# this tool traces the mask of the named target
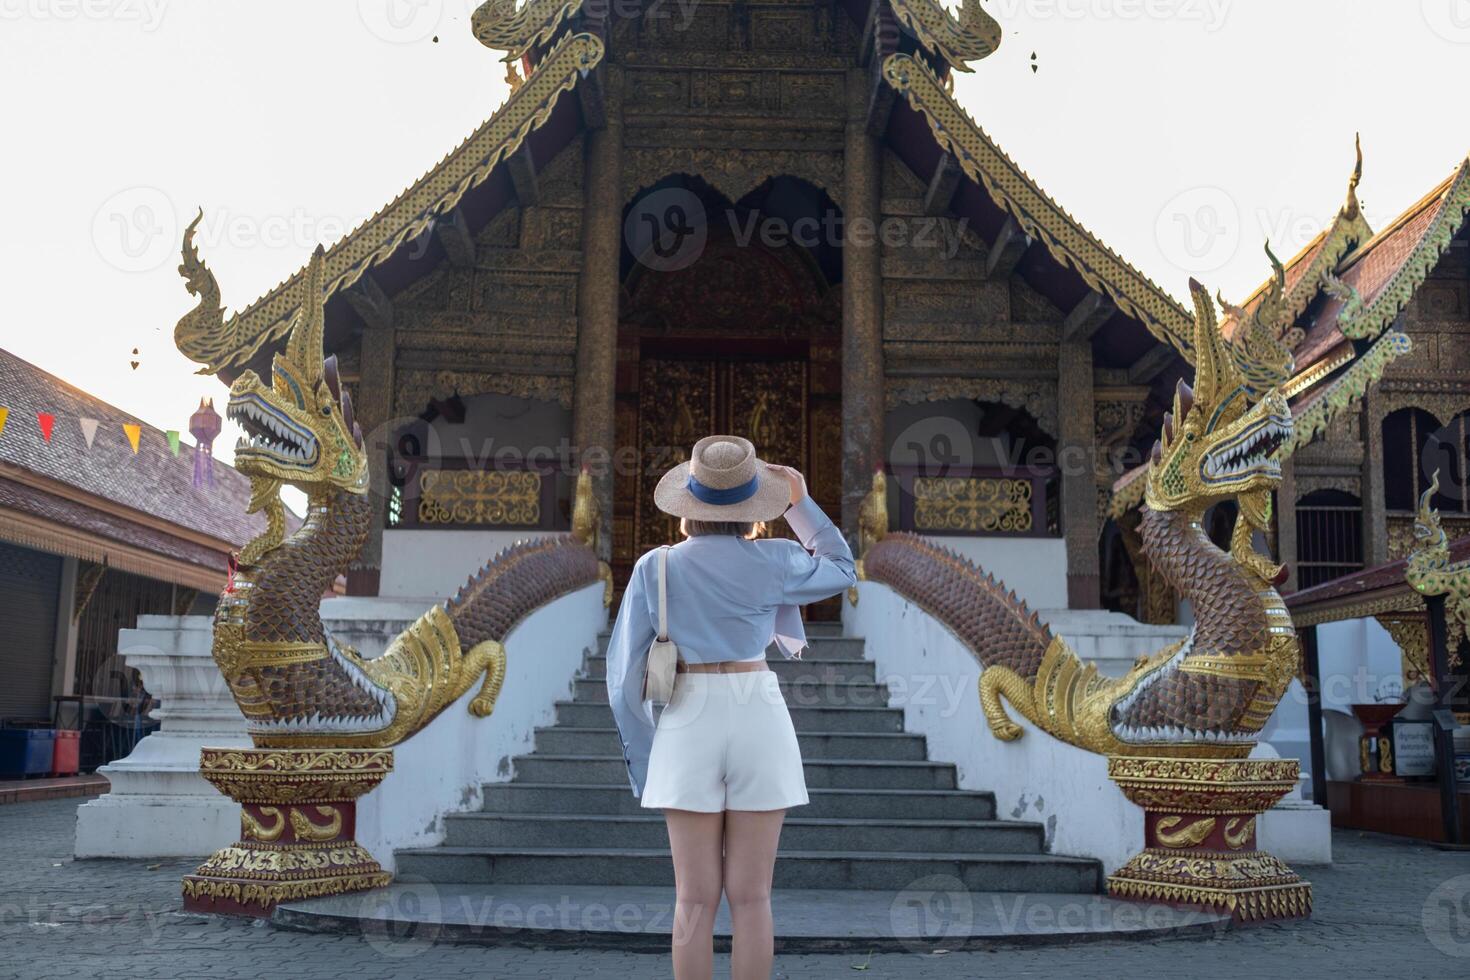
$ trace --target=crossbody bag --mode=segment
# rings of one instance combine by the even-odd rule
[[[657,634],[648,651],[643,684],[643,699],[666,704],[672,699],[679,649],[668,637],[667,614],[667,559],[669,547],[664,545],[659,551],[658,562],[658,621]]]

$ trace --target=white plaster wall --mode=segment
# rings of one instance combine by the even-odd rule
[[[448,598],[498,553],[519,541],[545,536],[545,531],[388,529],[384,531],[383,554],[379,591],[381,597],[410,597],[433,596]]]
[[[478,690],[477,684],[415,736],[395,748],[394,769],[381,785],[359,802],[357,838],[389,871],[393,869],[395,849],[436,845],[444,839],[443,814],[477,809],[482,800],[482,784],[507,780],[513,775],[511,758],[533,750],[533,728],[554,722],[554,701],[570,697],[573,679],[587,652],[596,648],[598,633],[607,626],[607,610],[602,606],[603,586],[600,581],[535,611],[506,637],[507,668],[503,689],[492,716],[482,719],[469,714],[468,705]]]
[[[1326,624],[1317,627],[1319,660],[1322,682],[1323,708],[1351,713],[1351,704],[1374,703],[1403,700],[1401,652],[1389,633],[1375,619],[1367,618]]]
[[[1023,728],[1024,735],[1012,743],[993,738],[980,707],[977,686],[981,668],[971,653],[944,625],[882,584],[860,581],[858,606],[844,606],[844,635],[866,638],[866,654],[876,661],[878,680],[890,685],[893,706],[903,706],[907,731],[926,735],[929,760],[955,763],[960,788],[994,792],[999,818],[1040,822],[1045,826],[1047,849],[1054,853],[1097,858],[1110,873],[1143,847],[1143,811],[1128,801],[1107,775],[1106,758],[1057,741],[1012,711],[1009,716]],[[1330,863],[1330,815],[1296,798],[1262,816],[1261,843],[1286,862]],[[1098,647],[1104,661],[1122,659],[1105,639]],[[1258,754],[1274,758],[1276,750],[1262,745]]]
[[[1065,609],[1068,604],[1066,574],[1066,558],[1065,541],[1059,538],[1029,538],[933,536],[927,540],[954,551],[973,562],[983,571],[1000,579],[1033,609]]]

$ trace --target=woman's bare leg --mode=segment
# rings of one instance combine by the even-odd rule
[[[731,980],[769,980],[773,963],[773,922],[770,904],[770,893],[774,866],[785,810],[759,811],[728,810],[725,814],[724,847],[724,893],[730,909],[732,928]]]
[[[713,969],[713,924],[720,902],[722,887],[722,843],[724,815],[676,809],[664,809],[676,880],[676,901],[672,943],[673,970],[676,980],[710,980]]]

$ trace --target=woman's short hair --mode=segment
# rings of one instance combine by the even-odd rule
[[[681,530],[688,537],[711,535],[729,535],[750,538],[756,537],[763,528],[763,522],[711,521],[681,518]]]

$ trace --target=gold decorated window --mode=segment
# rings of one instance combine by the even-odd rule
[[[421,474],[417,509],[418,525],[425,526],[536,527],[542,524],[543,475],[535,471],[428,470]]]
[[[914,531],[925,532],[967,534],[1030,534],[1034,531],[1033,482],[1025,478],[992,477],[920,476],[913,479],[912,490],[913,502],[912,523]]]

